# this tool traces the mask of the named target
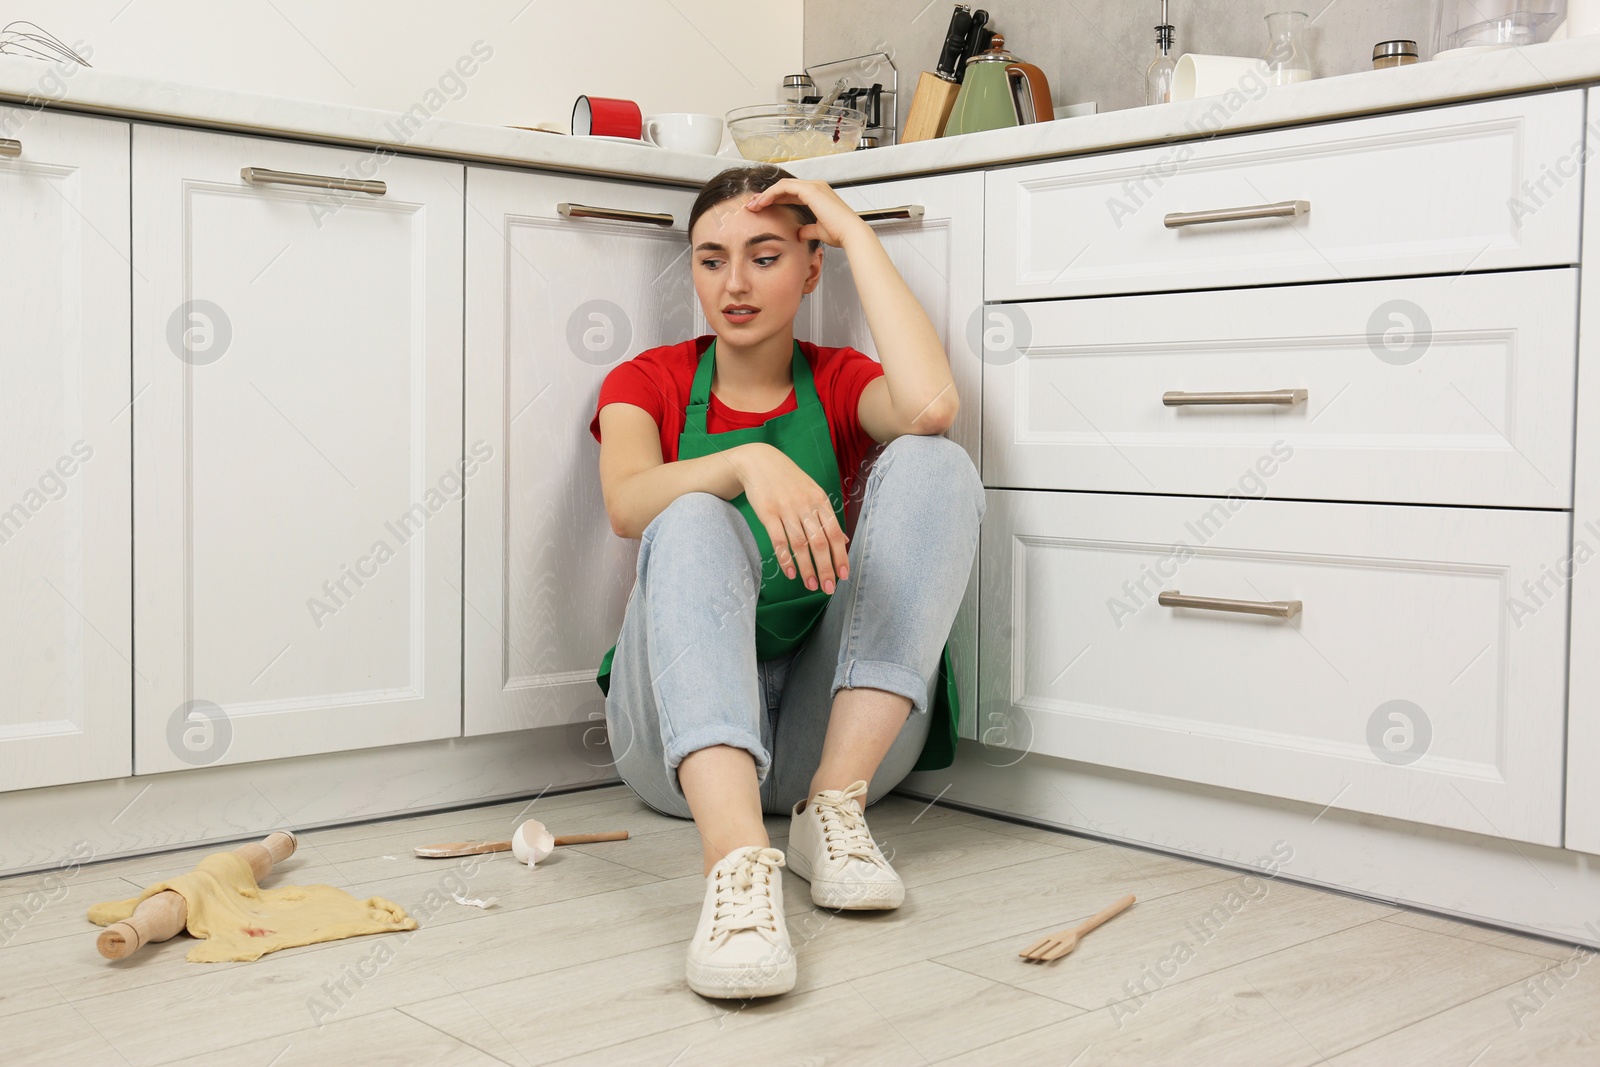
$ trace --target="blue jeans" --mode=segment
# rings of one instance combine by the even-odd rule
[[[939,660],[969,580],[985,505],[982,482],[964,449],[943,436],[902,435],[887,444],[872,463],[849,544],[849,579],[837,583],[818,624],[801,647],[781,658],[757,662],[754,637],[761,562],[755,538],[735,505],[709,492],[689,492],[672,501],[642,532],[635,582],[615,650],[605,712],[617,774],[651,807],[669,815],[691,817],[676,771],[686,755],[703,748],[724,744],[749,751],[755,761],[764,812],[781,815],[806,796],[820,758],[835,691],[868,686],[910,698],[912,711],[869,784],[868,804],[897,786],[915,764],[927,735]]]

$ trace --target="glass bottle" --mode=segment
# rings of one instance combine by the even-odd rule
[[[1303,11],[1283,11],[1265,15],[1269,42],[1264,58],[1267,66],[1267,81],[1273,85],[1283,85],[1309,80],[1313,77],[1311,59],[1305,40],[1308,17]]]
[[[1161,24],[1156,27],[1159,53],[1146,70],[1147,104],[1151,105],[1170,102],[1176,63],[1170,55],[1173,42],[1174,27],[1168,22],[1168,0],[1161,0]]]

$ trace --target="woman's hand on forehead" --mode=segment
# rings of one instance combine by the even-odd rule
[[[751,197],[744,206],[747,211],[759,212],[777,204],[799,204],[809,208],[817,222],[801,225],[796,237],[803,242],[816,238],[833,247],[843,247],[848,237],[864,232],[871,235],[872,229],[825,181],[784,178],[775,183],[766,190]]]

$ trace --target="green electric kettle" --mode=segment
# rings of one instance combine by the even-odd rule
[[[1054,112],[1047,80],[1038,66],[1020,61],[1004,49],[1004,36],[996,33],[988,50],[967,59],[961,87],[941,136],[950,136],[983,130],[1009,127],[1053,119]]]

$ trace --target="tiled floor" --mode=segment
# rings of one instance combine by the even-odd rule
[[[811,909],[805,883],[786,871],[786,902],[801,975],[792,994],[757,1002],[704,1000],[683,985],[684,955],[703,893],[693,825],[653,814],[621,786],[518,803],[310,833],[266,885],[326,883],[399,902],[419,918],[420,929],[290,949],[244,964],[188,964],[186,934],[116,964],[98,957],[85,909],[190,868],[209,848],[84,867],[66,887],[39,898],[43,875],[0,880],[0,915],[26,900],[27,920],[0,950],[0,1063],[91,1065],[644,1064],[1042,1064],[1455,1065],[1600,1063],[1600,966],[1589,953],[1221,869],[892,797],[868,810],[869,823],[909,885],[905,906],[892,913],[839,914]],[[504,836],[525,817],[539,817],[557,833],[628,828],[631,841],[565,848],[532,872],[504,854],[484,861],[469,878],[454,862],[413,858],[415,844]],[[1076,952],[1047,966],[1020,962],[1016,951],[1036,937],[1085,917],[1129,891],[1140,903],[1086,939]],[[449,901],[450,892],[500,901],[487,911]],[[777,847],[788,824],[769,819]]]

